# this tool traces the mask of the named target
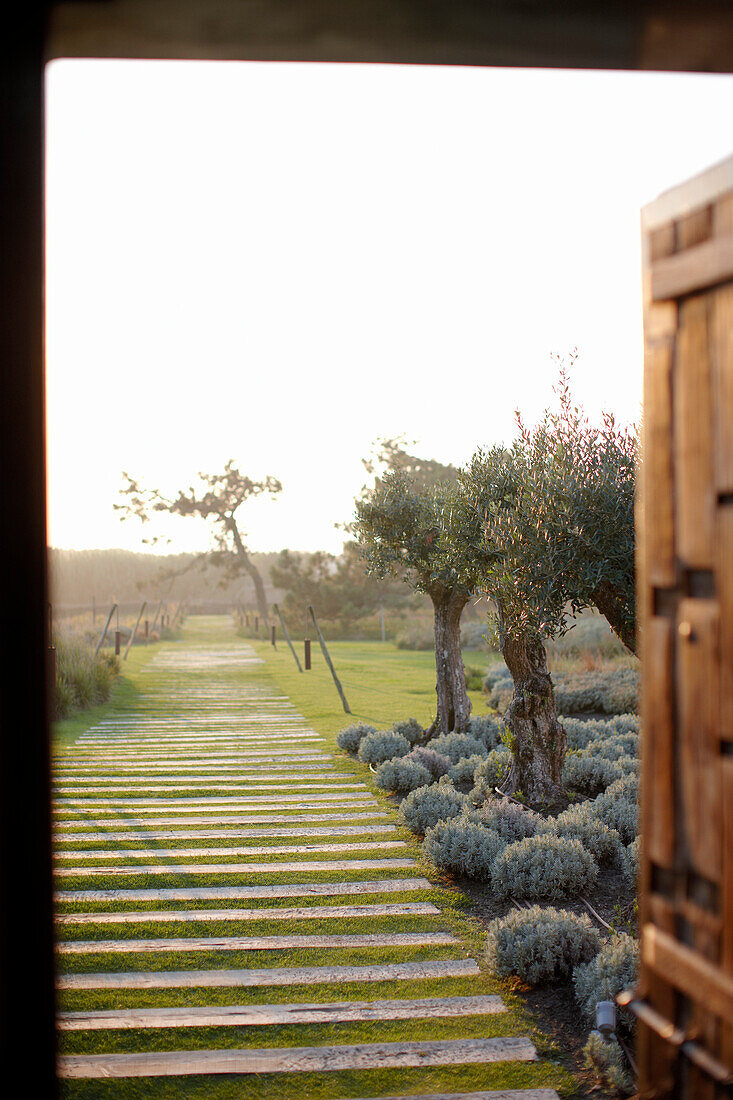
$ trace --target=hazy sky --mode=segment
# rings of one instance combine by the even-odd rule
[[[242,516],[252,549],[338,549],[343,538],[332,524],[347,520],[365,476],[360,462],[377,436],[404,433],[420,442],[418,452],[458,464],[468,460],[476,446],[511,439],[516,406],[531,422],[552,398],[553,354],[579,347],[575,391],[594,418],[605,407],[624,421],[638,420],[642,392],[639,208],[664,190],[732,152],[733,77],[313,64],[59,61],[47,72],[47,331],[50,542],[55,546],[144,548],[138,522],[121,523],[112,508],[124,470],[170,493],[232,457],[253,477],[275,474],[286,487],[276,502],[254,501]],[[181,519],[156,529],[174,539],[169,550],[205,549],[208,532],[195,521]]]

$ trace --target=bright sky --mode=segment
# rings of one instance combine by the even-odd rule
[[[579,348],[575,391],[594,419],[604,407],[626,422],[639,419],[642,369],[639,210],[659,193],[731,153],[733,77],[314,64],[57,61],[47,71],[47,331],[50,543],[55,546],[144,548],[138,521],[121,522],[112,508],[124,471],[171,494],[202,470],[218,471],[231,456],[251,477],[278,476],[285,490],[276,501],[254,501],[241,516],[252,550],[339,548],[343,537],[332,525],[350,519],[354,497],[365,480],[360,461],[377,436],[404,433],[420,442],[419,453],[460,464],[480,445],[511,439],[516,406],[532,422],[552,398],[553,354]],[[156,528],[172,537],[171,551],[206,548],[207,531],[195,521],[182,518]]]

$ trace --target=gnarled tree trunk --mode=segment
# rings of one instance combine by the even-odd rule
[[[268,627],[268,605],[264,585],[259,571],[251,559],[243,543],[235,520],[230,516],[226,526],[232,535],[237,555],[242,566],[253,582],[259,613],[265,627]]]
[[[606,618],[611,627],[625,646],[633,653],[637,654],[637,644],[635,622],[629,618],[628,607],[628,596],[624,599],[624,594],[618,591],[608,582],[603,582],[597,586],[592,595],[594,605]]]
[[[461,615],[469,597],[466,591],[440,588],[429,591],[433,603],[436,673],[437,715],[428,732],[429,737],[452,732],[464,732],[469,728],[471,704],[467,693],[465,675],[460,646],[460,625]]]
[[[547,668],[546,653],[541,637],[535,632],[512,634],[501,631],[500,636],[501,652],[513,678],[514,694],[505,717],[511,735],[512,765],[508,780],[504,785],[504,793],[511,794],[521,793],[523,800],[534,806],[555,804],[563,800],[562,767],[567,748],[566,732],[558,720],[551,678]]]

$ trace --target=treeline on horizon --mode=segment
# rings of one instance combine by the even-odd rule
[[[215,603],[222,604],[240,602],[245,606],[252,602],[252,584],[246,576],[228,577],[225,568],[205,563],[199,564],[199,555],[194,553],[162,555],[118,549],[67,549],[49,548],[48,554],[51,601],[58,610],[97,607],[112,603],[133,604],[143,599]],[[283,594],[273,587],[270,578],[270,568],[280,555],[276,552],[250,554],[263,577],[269,598],[276,601]]]

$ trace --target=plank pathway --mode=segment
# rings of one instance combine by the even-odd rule
[[[143,692],[133,706],[109,713],[55,759],[55,822],[60,1013],[58,1027],[66,1036],[58,1070],[72,1096],[74,1078],[149,1078],[146,1090],[155,1097],[154,1078],[174,1076],[236,1075],[257,1082],[266,1075],[316,1074],[324,1095],[340,1097],[337,1073],[347,1070],[356,1094],[378,1100],[369,1084],[375,1070],[398,1069],[445,1072],[437,1084],[451,1086],[453,1067],[536,1061],[536,1051],[529,1037],[480,1032],[507,1011],[499,996],[479,992],[479,968],[441,919],[433,888],[395,835],[394,815],[353,775],[286,698],[257,676],[261,662],[244,642],[222,643],[222,622],[200,619],[186,642],[158,649],[137,675]],[[422,1100],[558,1100],[552,1088],[423,1093]],[[203,1026],[232,1039],[217,1049],[190,1049],[179,1038]],[[369,1023],[371,1041],[334,1043],[324,1024],[352,1028]],[[435,1038],[434,1023],[453,1020],[474,1026],[459,1038]],[[371,998],[338,998],[340,987],[374,988]],[[410,982],[427,982],[432,995],[404,996]],[[383,1029],[395,1021],[410,1021],[401,1040]],[[119,1042],[124,1031],[140,1036],[138,1051]],[[309,1001],[320,987],[324,1000]],[[269,1041],[256,1043],[259,1028]],[[268,1001],[268,990],[284,991]]]

